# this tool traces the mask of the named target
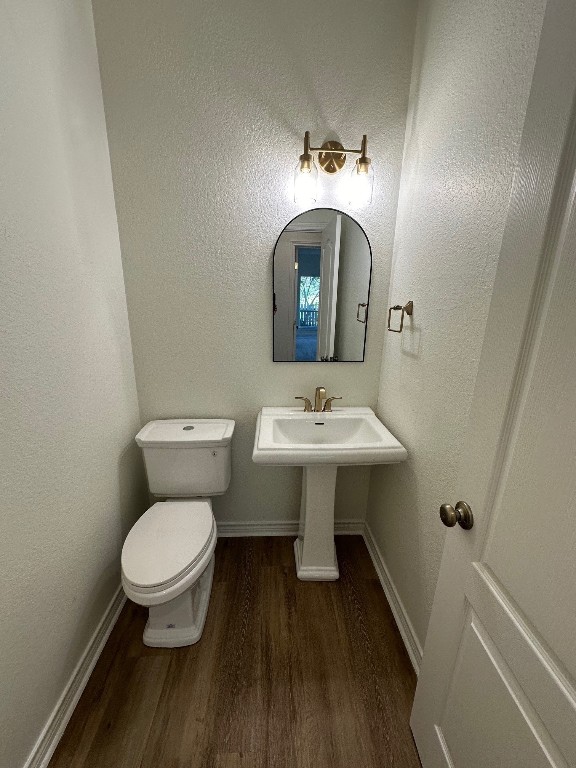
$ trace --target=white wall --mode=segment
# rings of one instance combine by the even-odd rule
[[[312,394],[315,386],[325,385],[329,394],[343,395],[345,404],[376,405],[386,299],[409,87],[415,0],[358,1],[353,8],[343,0],[278,2],[213,0],[156,2],[152,0],[94,0],[95,20],[123,256],[139,399],[144,419],[190,415],[235,418],[233,479],[228,493],[214,502],[218,520],[295,519],[299,506],[300,470],[255,466],[251,460],[256,414],[262,405],[293,404],[294,395]],[[373,206],[356,214],[374,246],[375,270],[366,364],[272,363],[272,252],[277,236],[299,210],[292,200],[290,182],[308,128],[315,144],[336,133],[344,143],[357,146],[366,132],[377,178]],[[354,468],[341,472],[339,516],[362,515],[368,471]],[[348,207],[339,198],[343,180],[322,177],[318,206]]]
[[[405,464],[372,470],[368,521],[420,643],[424,643],[446,529],[439,523],[438,510],[442,502],[454,503],[466,493],[456,487],[456,469],[466,427],[525,112],[545,4],[544,0],[486,0],[424,0],[420,9],[390,293],[390,304],[414,300],[414,316],[403,335],[386,334],[378,404],[379,415],[408,449],[410,458]]]
[[[133,440],[139,421],[115,212],[91,9],[88,0],[7,0],[0,9],[1,172],[0,177],[0,334],[2,349],[0,393],[0,489],[2,529],[0,539],[2,569],[0,651],[0,765],[6,768],[22,767],[119,584],[119,556],[122,540],[142,505],[142,481]]]

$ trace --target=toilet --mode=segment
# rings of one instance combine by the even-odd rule
[[[132,602],[149,607],[149,616],[143,635],[144,645],[155,647],[179,647],[196,643],[201,637],[207,613],[212,583],[217,530],[210,497],[226,493],[231,475],[231,443],[235,422],[227,419],[173,419],[152,421],[142,428],[135,438],[143,453],[150,493],[160,499],[147,510],[131,529],[124,543],[121,559],[123,589]]]

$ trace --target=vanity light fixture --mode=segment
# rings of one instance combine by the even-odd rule
[[[294,172],[294,199],[296,203],[309,204],[316,202],[318,170],[315,164],[310,145],[310,136],[309,131],[306,131],[304,141],[304,152],[300,156],[298,164]]]
[[[347,153],[360,155],[352,169],[349,188],[349,202],[353,205],[366,205],[372,201],[373,173],[370,160],[367,156],[367,135],[363,135],[360,149],[346,149],[339,141],[325,141],[321,147],[311,147],[310,142],[310,132],[306,130],[304,138],[304,152],[300,157],[294,173],[294,199],[296,203],[307,204],[316,202],[318,170],[312,153],[317,152],[318,163],[324,172],[331,175],[337,174],[345,165]]]

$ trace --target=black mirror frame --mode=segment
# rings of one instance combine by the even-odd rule
[[[318,364],[327,363],[346,363],[361,364],[365,362],[366,358],[366,348],[371,288],[373,265],[373,261],[372,246],[365,230],[359,222],[352,216],[344,211],[328,206],[323,206],[309,209],[300,212],[289,221],[282,230],[276,239],[272,253],[272,362],[277,363],[297,363],[301,364],[314,363]],[[332,211],[338,214],[344,215],[353,220],[365,236],[369,251],[370,261],[370,267],[368,285],[368,300],[365,312],[365,322],[364,337],[361,360],[313,361],[278,361],[274,359],[274,321],[276,306],[276,295],[274,289],[274,257],[279,240],[291,223],[300,217],[301,215],[315,211],[325,211],[327,210]]]

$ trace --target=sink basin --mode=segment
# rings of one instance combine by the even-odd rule
[[[371,409],[366,407],[351,407],[335,408],[332,413],[308,413],[292,408],[264,407],[258,417],[253,455],[253,461],[261,464],[304,466],[314,464],[332,464],[339,465],[396,463],[407,459],[407,451],[379,420]]]
[[[263,407],[258,417],[252,461],[260,464],[302,466],[303,470],[299,533],[294,543],[296,570],[298,579],[324,581],[339,579],[339,572],[334,543],[334,504],[338,466],[397,463],[407,458],[406,450],[368,407],[337,407],[330,413],[307,413],[298,408]]]

